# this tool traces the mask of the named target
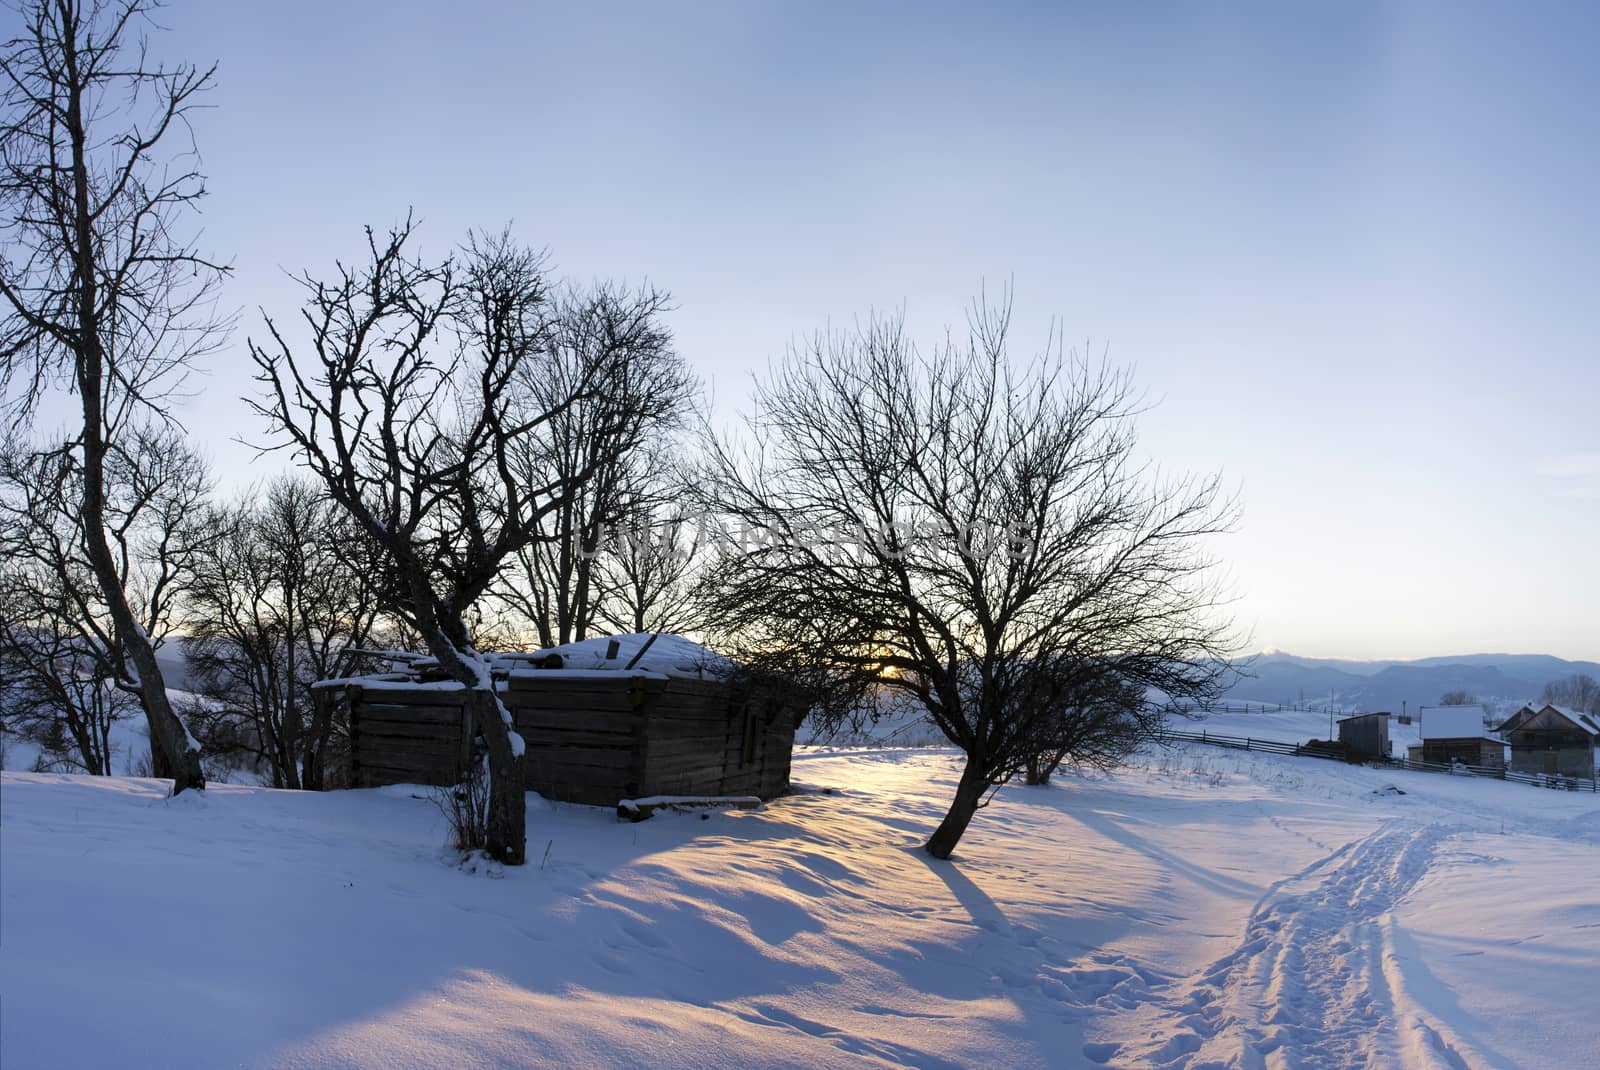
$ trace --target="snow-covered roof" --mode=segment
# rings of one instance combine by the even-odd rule
[[[529,653],[485,652],[482,656],[492,675],[499,679],[536,675],[549,676],[584,677],[625,674],[649,678],[711,679],[720,677],[734,662],[704,646],[677,634],[645,632],[612,636],[598,636]],[[418,674],[437,673],[438,661],[426,655],[397,651],[393,652],[368,652],[406,666],[403,670],[317,681],[313,687],[331,688],[357,684],[369,688],[452,690],[462,685],[450,679],[418,683]],[[537,667],[551,655],[560,655],[561,668]],[[608,659],[607,654],[613,641],[617,644],[616,656]],[[628,664],[643,651],[636,663]]]
[[[558,654],[562,660],[562,670],[526,669],[519,673],[541,673],[565,671],[622,671],[649,641],[649,646],[633,667],[633,671],[682,678],[707,678],[732,665],[727,658],[698,643],[678,634],[645,632],[612,636],[598,636],[541,650],[539,656]],[[618,645],[616,657],[608,659],[606,655],[613,639]]]
[[[1469,738],[1493,738],[1486,735],[1484,707],[1478,704],[1444,706],[1426,706],[1418,709],[1420,734],[1422,740]]]
[[[1600,718],[1571,708],[1549,703],[1537,704],[1532,707],[1537,712],[1542,712],[1547,709],[1552,710],[1592,734],[1600,734]]]

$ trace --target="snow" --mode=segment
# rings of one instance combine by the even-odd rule
[[[660,795],[646,797],[622,799],[617,803],[618,814],[629,813],[637,814],[641,809],[682,807],[687,808],[732,808],[756,809],[762,804],[762,800],[755,796]]]
[[[515,679],[537,678],[542,679],[556,678],[579,679],[606,677],[614,677],[621,675],[646,679],[665,680],[669,678],[665,673],[643,670],[636,667],[632,670],[616,669],[518,669],[511,672],[508,677]]]
[[[1428,706],[1419,708],[1417,718],[1422,740],[1481,738],[1493,739],[1485,731],[1485,710],[1480,704],[1454,706]]]
[[[1600,957],[1600,911],[1591,892],[1600,863],[1600,797],[1493,782],[1193,746],[1148,752],[1115,776],[1060,778],[1052,788],[1005,787],[980,814],[950,864],[918,850],[952,793],[960,765],[948,749],[799,751],[795,793],[759,808],[619,823],[612,811],[529,799],[529,866],[461,865],[444,849],[444,822],[423,789],[400,787],[315,794],[222,785],[168,799],[165,781],[7,773],[1,776],[0,1066],[480,1067],[560,1066],[855,1067],[1306,1066],[1575,1067],[1592,1063],[1592,969]]]
[[[313,687],[326,687],[358,684],[363,690],[434,691],[461,691],[465,687],[460,681],[452,679],[428,681],[420,681],[382,676],[376,677],[351,677],[318,681]]]
[[[1169,727],[1181,731],[1227,735],[1279,742],[1298,743],[1330,738],[1330,718],[1328,712],[1283,710],[1273,710],[1209,714],[1193,718],[1171,718]],[[1395,757],[1405,757],[1406,747],[1420,743],[1419,726],[1415,721],[1409,725],[1400,723],[1397,717],[1391,715],[1388,721],[1389,738]],[[1332,728],[1332,738],[1337,738],[1337,721],[1342,715],[1335,714]]]
[[[541,650],[540,655],[559,654],[563,660],[563,671],[578,670],[621,671],[649,641],[649,647],[632,669],[639,671],[674,677],[703,678],[729,666],[728,660],[710,649],[681,635],[660,632],[651,643],[652,632],[595,637]],[[612,640],[618,643],[617,656],[612,660],[605,656]]]

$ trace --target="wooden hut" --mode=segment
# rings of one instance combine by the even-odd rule
[[[1500,726],[1499,731],[1507,736],[1511,751],[1511,768],[1518,772],[1591,778],[1596,775],[1596,748],[1600,738],[1600,717],[1553,705],[1541,703],[1525,706]]]
[[[1338,720],[1338,740],[1345,746],[1348,757],[1353,761],[1364,761],[1390,758],[1391,754],[1387,712],[1353,715]]]
[[[613,669],[514,668],[497,675],[496,686],[526,744],[525,773],[527,789],[556,800],[611,806],[622,800],[656,796],[775,796],[788,788],[792,747],[799,711],[782,697],[711,677],[680,676],[624,666]],[[365,678],[326,682],[317,688],[318,701],[341,703],[350,728],[350,783],[357,788],[401,783],[456,784],[476,754],[464,688],[455,682]]]

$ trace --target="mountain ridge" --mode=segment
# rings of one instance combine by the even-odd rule
[[[1223,697],[1227,700],[1332,707],[1345,710],[1402,712],[1420,705],[1436,705],[1444,693],[1461,690],[1495,710],[1535,700],[1548,682],[1581,673],[1600,678],[1600,662],[1573,660],[1542,654],[1481,654],[1447,655],[1416,659],[1335,659],[1302,657],[1286,651],[1274,650],[1232,662],[1242,675]]]

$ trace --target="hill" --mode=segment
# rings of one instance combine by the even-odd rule
[[[1546,655],[1483,654],[1434,657],[1410,661],[1383,660],[1363,661],[1306,658],[1275,651],[1235,662],[1244,675],[1227,693],[1226,700],[1324,707],[1331,701],[1335,709],[1395,712],[1438,703],[1444,693],[1461,690],[1492,707],[1507,711],[1536,698],[1547,682],[1580,672],[1600,678],[1600,663],[1568,660]]]

